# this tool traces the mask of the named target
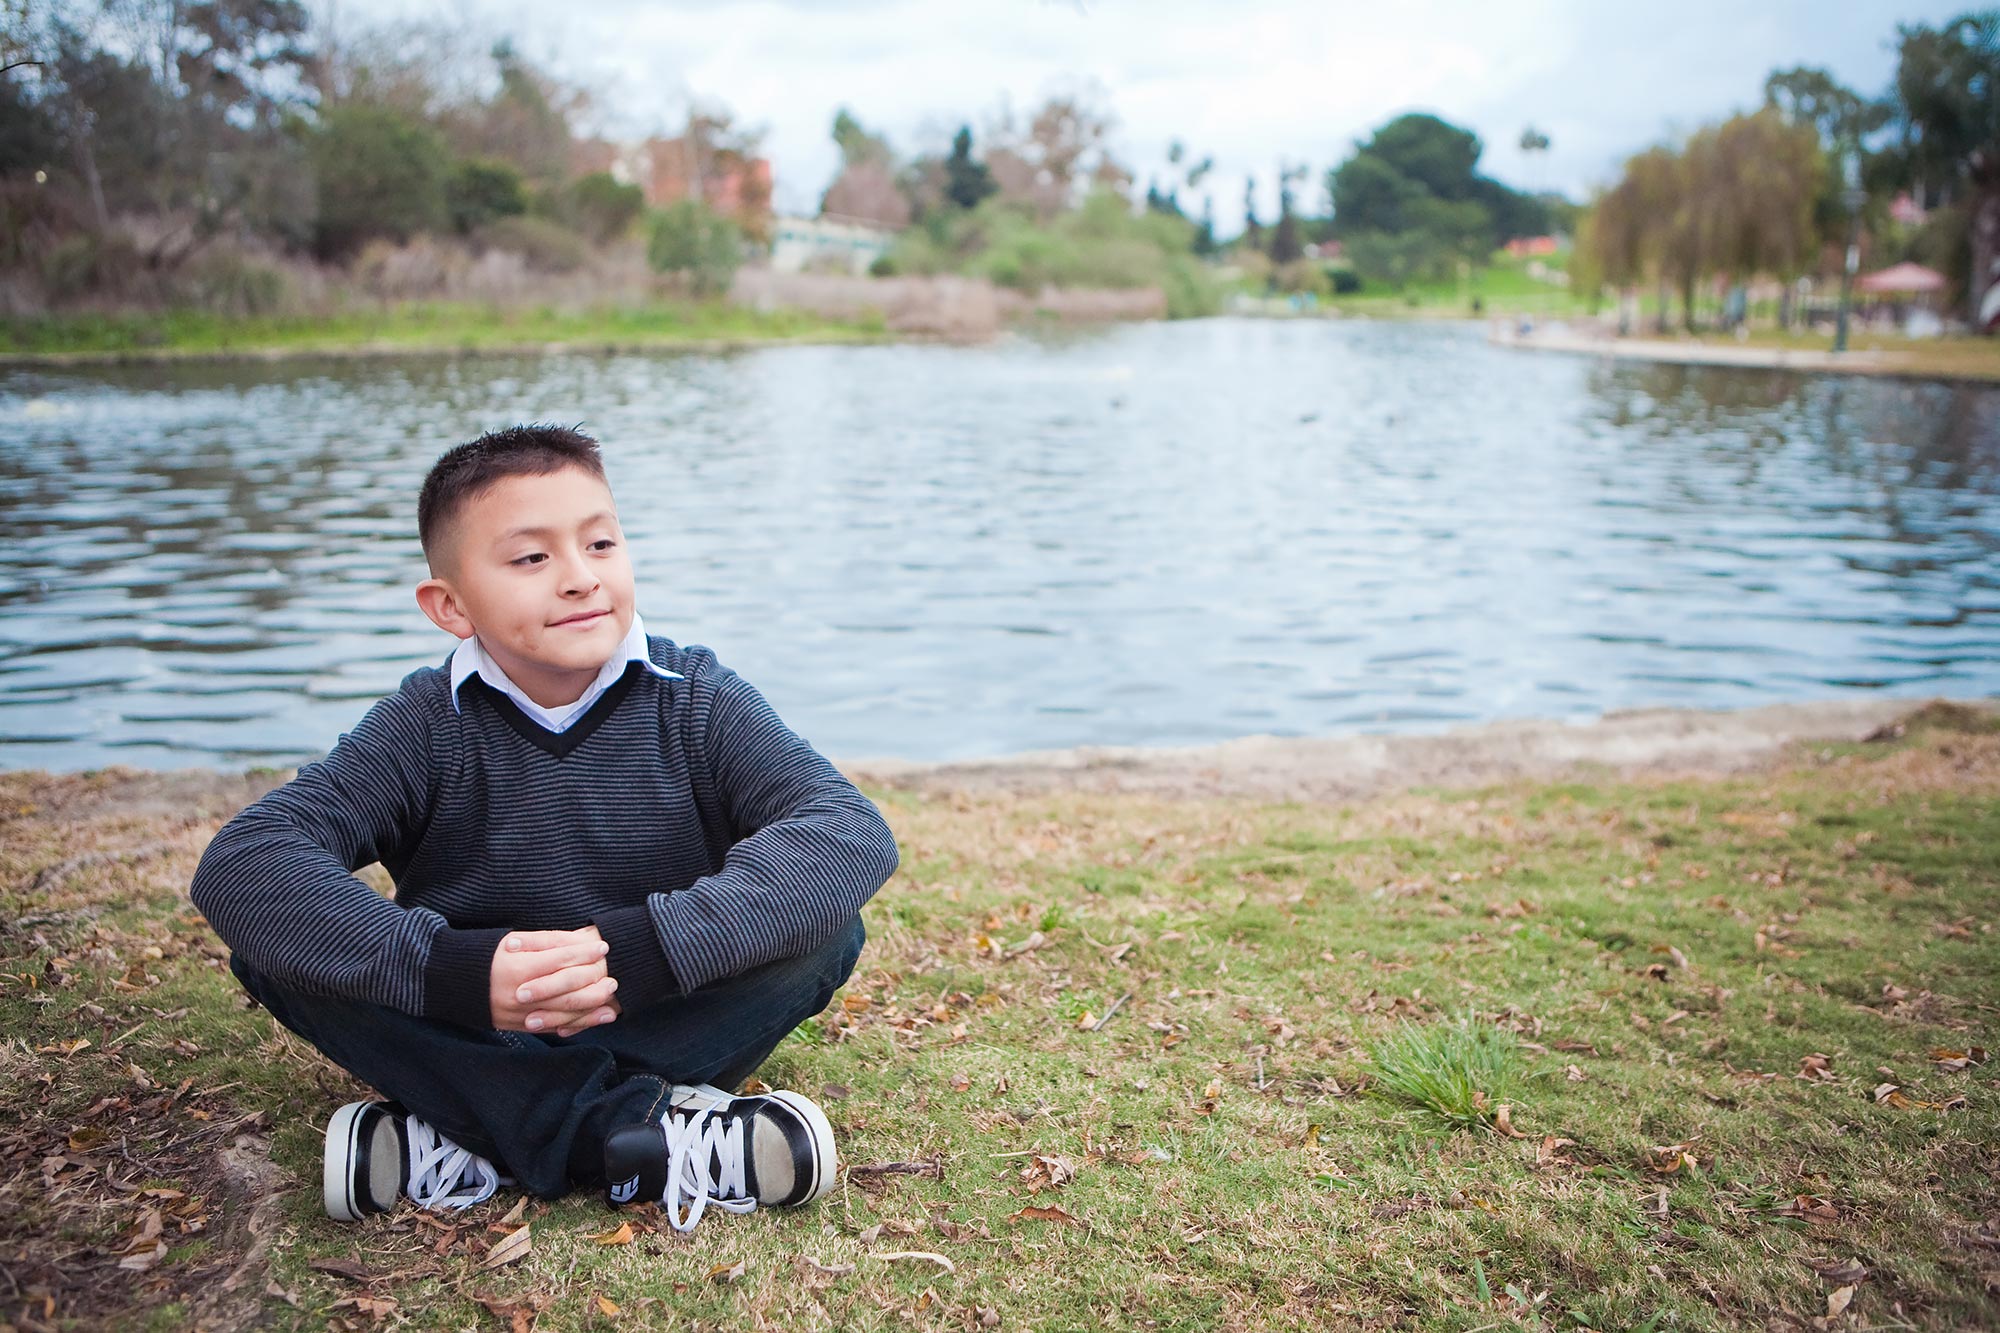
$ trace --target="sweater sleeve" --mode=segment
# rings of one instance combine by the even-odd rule
[[[740,838],[726,853],[723,868],[678,892],[650,894],[646,906],[666,968],[646,973],[650,984],[635,992],[619,961],[619,942],[613,938],[611,964],[620,981],[620,1001],[630,1003],[681,993],[772,960],[806,954],[832,938],[894,873],[899,860],[894,838],[875,806],[809,744],[786,726],[758,691],[726,668],[713,667],[696,687],[712,691],[694,762],[707,764],[725,813]]]
[[[376,704],[324,759],[304,766],[293,779],[243,810],[220,830],[203,853],[190,887],[191,899],[224,941],[254,970],[302,992],[366,1001],[475,1027],[490,1027],[487,972],[503,930],[456,931],[435,911],[399,906],[350,873],[374,861],[387,861],[425,831],[437,789],[430,720],[423,692],[437,683],[420,672],[407,677],[398,691]]]

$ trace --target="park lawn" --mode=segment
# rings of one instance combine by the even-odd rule
[[[1528,273],[1529,260],[1509,257],[1502,252],[1464,278],[1411,282],[1400,290],[1391,290],[1378,283],[1367,283],[1361,292],[1331,297],[1326,308],[1344,315],[1373,317],[1474,318],[1504,314],[1528,314],[1549,317],[1575,317],[1590,313],[1589,303],[1566,287]],[[1554,272],[1564,268],[1566,255],[1541,256],[1540,262]],[[1473,300],[1479,300],[1481,309],[1473,309]]]
[[[1933,705],[1896,738],[1798,753],[1773,771],[1718,780],[1611,780],[1410,793],[1340,807],[1051,794],[934,798],[878,793],[903,847],[903,871],[867,909],[870,948],[832,1008],[781,1045],[761,1077],[815,1095],[832,1118],[850,1174],[810,1210],[709,1217],[686,1239],[646,1209],[611,1215],[590,1198],[522,1204],[515,1194],[443,1219],[406,1212],[349,1228],[320,1215],[318,1127],[353,1085],[240,999],[184,886],[230,800],[125,799],[132,777],[0,774],[7,931],[0,980],[10,1095],[0,1116],[8,1289],[0,1313],[21,1327],[180,1327],[197,1316],[301,1328],[1339,1328],[1960,1328],[2000,1323],[2000,1065],[1980,1062],[2000,1032],[2000,738],[1989,715]],[[1392,1042],[1445,1038],[1484,1051],[1467,1129],[1385,1095]],[[532,1247],[514,1263],[482,1266],[524,1224]]]
[[[313,316],[229,316],[194,310],[108,315],[69,315],[17,318],[0,322],[0,356],[97,358],[300,354],[349,351],[458,351],[544,346],[636,348],[800,342],[878,341],[886,335],[879,317],[845,323],[794,310],[759,311],[719,302],[664,303],[628,308],[560,309],[551,306],[512,308],[449,302],[403,302],[372,309]]]

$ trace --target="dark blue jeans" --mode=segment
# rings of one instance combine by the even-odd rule
[[[460,1027],[372,1004],[296,992],[261,976],[232,954],[231,969],[245,988],[280,1022],[333,1061],[471,1151],[487,1158],[537,1196],[554,1197],[601,1178],[601,1144],[610,1130],[660,1115],[671,1083],[708,1083],[731,1091],[754,1071],[790,1031],[825,1008],[835,990],[849,977],[866,940],[866,931],[859,918],[812,955],[771,962],[569,1038]]]

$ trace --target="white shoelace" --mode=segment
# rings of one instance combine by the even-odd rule
[[[415,1116],[407,1116],[403,1127],[409,1163],[408,1195],[423,1209],[462,1209],[485,1201],[497,1191],[500,1177],[489,1161],[472,1153]]]
[[[706,1207],[711,1205],[732,1213],[747,1213],[756,1209],[756,1200],[747,1197],[745,1154],[745,1120],[740,1117],[720,1118],[711,1107],[687,1115],[670,1111],[661,1119],[668,1146],[667,1177],[663,1204],[671,1224],[682,1233],[692,1231]],[[680,1207],[684,1199],[689,1207],[684,1218]],[[711,1159],[715,1164],[713,1176],[710,1171]]]

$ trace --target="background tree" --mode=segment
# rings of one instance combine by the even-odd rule
[[[944,195],[958,209],[967,210],[975,208],[985,199],[999,190],[987,165],[973,157],[973,138],[970,126],[961,126],[953,138],[951,153],[944,163]]]
[[[1961,217],[1968,265],[1964,275],[1965,309],[1975,328],[1991,331],[2000,326],[2000,268],[2000,119],[2000,9],[1964,14],[1934,30],[1923,25],[1899,26],[1899,64],[1896,78],[1897,122],[1904,176],[1920,193]]]
[[[898,230],[909,224],[912,216],[912,203],[897,184],[894,154],[886,138],[869,132],[843,106],[834,117],[831,134],[842,155],[842,168],[821,199],[821,213],[853,218]]]
[[[1301,164],[1293,167],[1281,167],[1279,173],[1280,195],[1280,215],[1271,236],[1269,254],[1274,265],[1292,264],[1304,256],[1299,221],[1296,214],[1294,186],[1308,175],[1308,168]]]
[[[1426,114],[1409,114],[1384,124],[1327,178],[1333,209],[1332,231],[1347,244],[1359,272],[1398,284],[1415,275],[1444,276],[1462,259],[1481,263],[1496,245],[1512,236],[1536,234],[1546,226],[1545,212],[1534,201],[1476,173],[1482,147],[1476,134]]]

